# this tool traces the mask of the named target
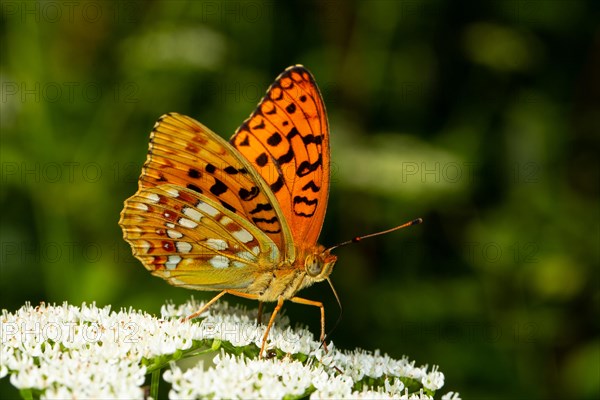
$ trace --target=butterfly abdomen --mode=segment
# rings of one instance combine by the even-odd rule
[[[288,268],[284,269],[279,269],[261,274],[248,288],[248,292],[257,295],[259,301],[268,302],[276,302],[280,296],[286,299],[293,297],[303,287],[306,280],[306,273],[302,270],[295,268]]]

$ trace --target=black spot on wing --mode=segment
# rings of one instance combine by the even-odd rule
[[[302,203],[310,206],[318,203],[318,199],[314,199],[310,200],[306,197],[304,196],[295,196],[293,200],[294,204],[298,204]]]
[[[309,218],[313,216],[314,215],[314,211],[310,213],[298,212],[294,211],[294,213],[295,215]]]
[[[274,217],[268,219],[264,218],[252,217],[252,221],[255,223],[265,223],[272,224],[278,222],[278,220],[276,216],[272,216]]]
[[[195,191],[199,193],[203,193],[203,191],[197,186],[193,184],[187,184],[186,186],[187,188]]]
[[[196,179],[201,177],[201,172],[194,168],[190,168],[188,171],[188,176]]]
[[[256,159],[256,162],[258,166],[263,167],[267,164],[268,160],[268,158],[266,154],[265,153],[261,153]]]
[[[273,192],[273,193],[277,193],[282,188],[284,184],[283,178],[280,174],[278,178],[272,185],[271,183],[270,187]]]
[[[290,103],[286,108],[286,112],[290,113],[288,114],[293,114],[296,110],[296,105],[294,103]]]
[[[275,132],[267,139],[267,143],[271,146],[277,146],[280,142],[281,144],[282,139],[281,135],[277,132]]]
[[[265,125],[264,120],[260,120],[262,121],[258,124],[252,127],[253,130],[258,129],[264,129],[265,127]]]
[[[223,206],[224,207],[229,210],[235,213],[237,212],[236,208],[232,206],[228,203],[222,200],[220,200],[220,202]]]
[[[320,187],[315,184],[313,180],[312,180],[309,182],[304,186],[302,188],[303,191],[310,190],[315,193],[320,191]]]
[[[277,160],[278,163],[281,164],[289,163],[294,157],[294,153],[292,148],[290,146],[287,153],[279,157]]]
[[[205,169],[208,172],[212,174],[216,171],[216,167],[213,165],[209,163],[207,163]]]
[[[305,176],[312,172],[313,172],[321,166],[322,162],[322,156],[323,155],[319,154],[319,158],[313,163],[311,163],[307,161],[303,161],[299,166],[296,173],[299,177]]]
[[[250,211],[249,213],[251,214],[255,214],[262,211],[269,211],[273,209],[272,205],[268,203],[261,203],[257,204],[256,208]]]
[[[301,136],[303,143],[306,145],[313,143],[318,144],[322,144],[323,136],[322,134],[316,135],[312,134],[308,134],[304,136],[302,136],[295,126],[288,132],[286,136],[288,140],[290,140],[296,136]]]
[[[215,183],[214,185],[210,187],[210,192],[215,195],[218,196],[224,193],[228,190],[228,188],[223,182],[218,179],[215,178]]]
[[[279,229],[272,230],[263,228],[259,228],[264,232],[270,234],[276,234],[281,232],[281,230]]]
[[[288,140],[290,140],[294,137],[300,134],[296,127],[293,127],[288,133],[286,136]]]
[[[322,135],[317,135],[309,134],[307,135],[302,137],[303,143],[306,145],[313,143],[318,144],[318,145],[322,144]]]
[[[239,191],[239,195],[242,200],[248,201],[254,199],[259,194],[259,190],[258,187],[254,186],[249,190],[245,189],[246,188],[241,188]]]
[[[272,99],[276,101],[280,101],[283,98],[284,92],[283,90],[279,90],[279,95],[276,97],[272,97]],[[281,88],[280,85],[274,85],[274,87],[279,86],[279,88]],[[271,95],[275,94],[274,93],[274,91],[271,91]]]
[[[318,203],[318,199],[314,199],[310,200],[306,197],[302,196],[295,196],[293,200],[294,205],[299,204],[304,204],[309,207],[314,206],[312,212],[307,213],[303,212],[299,212],[295,210],[295,206],[294,209],[294,213],[299,216],[306,217],[311,217],[313,216],[315,212],[317,207],[316,206]]]
[[[227,174],[234,175],[238,173],[239,171],[235,167],[231,166],[227,166],[224,170]]]
[[[238,146],[249,146],[249,135],[248,137],[247,133],[243,139],[244,140],[239,141]]]

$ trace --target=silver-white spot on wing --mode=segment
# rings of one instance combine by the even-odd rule
[[[168,258],[167,262],[165,263],[165,267],[170,270],[174,269],[176,268],[178,264],[182,259],[180,256],[176,255],[169,255]]]
[[[186,242],[181,242],[179,241],[175,243],[177,251],[181,253],[188,253],[192,250],[192,246],[190,243]]]
[[[180,218],[178,221],[179,224],[184,227],[194,229],[192,228],[196,228],[198,225],[197,223],[189,219],[185,218]]]
[[[215,256],[209,260],[209,263],[215,268],[221,269],[229,267],[229,259],[221,255],[216,255],[218,256]]]
[[[196,206],[196,207],[204,213],[212,217],[213,217],[220,213],[217,209],[206,203],[201,201],[200,200]]]
[[[135,204],[134,207],[139,210],[144,211],[148,211],[149,209],[147,205],[143,203],[133,203]]]
[[[165,190],[169,195],[175,198],[179,197],[179,191],[177,189],[171,188],[169,188]]]
[[[220,251],[227,250],[228,246],[227,242],[221,239],[218,239],[210,238],[205,241],[207,245],[211,248],[215,250]]]
[[[243,243],[247,243],[253,240],[254,238],[246,229],[242,228],[241,229],[232,233],[234,237]]]
[[[247,264],[256,262],[257,259],[255,255],[250,252],[246,251],[242,251],[235,254],[236,257],[249,261],[249,263],[247,263],[236,260],[233,261],[233,265],[236,267],[242,267],[247,266]]]
[[[147,200],[153,203],[158,203],[160,199],[159,195],[158,195],[155,193],[151,193],[146,196]]]
[[[223,216],[219,221],[221,224],[225,226],[233,222],[229,217],[225,216]]]
[[[198,222],[202,219],[202,214],[195,209],[189,207],[185,207],[182,209],[182,213],[190,218],[195,221]]]
[[[167,232],[168,237],[174,239],[178,239],[184,236],[183,235],[181,232],[180,232],[176,230],[170,229],[168,229]]]
[[[279,249],[274,243],[271,243],[270,246],[271,253],[270,254],[270,259],[273,260],[277,260],[280,258],[280,254]]]

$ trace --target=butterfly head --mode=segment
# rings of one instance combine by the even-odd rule
[[[327,279],[331,273],[334,265],[338,258],[334,255],[330,254],[329,250],[321,247],[315,249],[315,251],[311,252],[306,256],[304,265],[307,275],[318,282]]]

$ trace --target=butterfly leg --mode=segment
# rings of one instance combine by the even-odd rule
[[[263,353],[265,349],[268,336],[268,335],[273,324],[276,316],[282,307],[284,302],[283,296],[279,296],[278,299],[277,304],[274,309],[269,320],[266,330],[264,334],[260,351],[259,355],[259,359],[263,357]]]
[[[325,312],[323,303],[298,297],[291,297],[290,301],[298,304],[302,304],[312,306],[319,307],[321,312],[321,331],[320,340],[326,353],[327,351],[327,346],[325,342]]]
[[[207,303],[198,311],[181,320],[186,321],[197,317],[203,313],[213,304],[220,298],[225,294],[229,294],[240,297],[254,300],[258,300],[258,295],[245,293],[232,290],[223,290]],[[260,351],[259,358],[261,358],[265,348],[268,335],[274,322],[276,316],[282,307],[284,301],[283,297],[279,297],[277,304],[269,320],[266,330],[264,334]],[[259,309],[262,308],[262,302],[259,302]],[[305,301],[310,302],[309,300],[299,299]],[[304,304],[313,304],[311,303],[301,303]],[[324,315],[323,318],[324,322]]]
[[[257,300],[258,296],[257,295],[240,292],[232,290],[224,290],[218,294],[214,297],[208,302],[198,311],[182,319],[182,323],[184,321],[190,320],[199,316],[203,313],[213,304],[219,299],[226,294],[230,294],[236,296],[253,300]]]
[[[228,292],[227,290],[224,290],[211,299],[211,300],[204,305],[201,309],[194,313],[182,319],[182,322],[184,322],[195,318],[199,316],[203,313],[213,304],[220,298]]]

